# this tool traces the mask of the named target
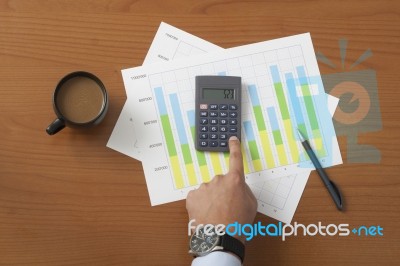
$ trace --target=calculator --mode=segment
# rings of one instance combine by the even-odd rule
[[[241,77],[233,76],[196,76],[195,81],[196,86],[195,99],[195,146],[197,150],[202,151],[222,152],[229,151],[228,141],[231,136],[236,136],[241,140]]]

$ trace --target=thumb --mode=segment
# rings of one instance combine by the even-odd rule
[[[241,151],[241,147],[239,139],[235,136],[231,136],[229,140],[229,148],[230,152],[229,163],[229,172],[231,173],[235,173],[235,172],[241,176],[244,176],[243,164],[243,160]]]

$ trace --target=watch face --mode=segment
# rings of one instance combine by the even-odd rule
[[[193,234],[190,240],[190,248],[191,250],[199,255],[205,254],[209,252],[215,247],[218,242],[219,238],[215,231],[215,229],[213,228],[209,230],[209,234],[205,234],[204,229],[204,227],[198,230],[198,234]]]

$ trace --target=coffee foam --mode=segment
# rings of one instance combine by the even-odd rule
[[[64,117],[69,120],[76,123],[86,123],[91,121],[97,117],[103,109],[104,103],[104,95],[100,86],[92,79],[85,77],[74,77],[64,83],[57,93],[56,99],[56,103],[59,110]]]

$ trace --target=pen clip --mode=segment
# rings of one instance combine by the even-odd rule
[[[343,202],[341,193],[339,189],[336,185],[332,180],[329,180],[332,187],[336,193],[336,194],[338,198],[339,202],[335,202],[338,204],[336,204],[338,209],[341,210],[343,209]]]

